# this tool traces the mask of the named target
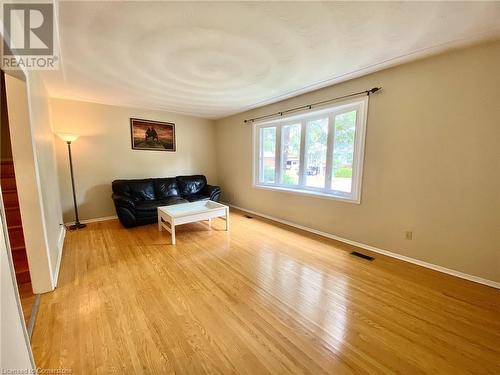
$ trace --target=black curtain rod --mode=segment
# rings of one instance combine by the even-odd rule
[[[253,123],[254,121],[276,116],[282,116],[285,114],[305,109],[312,109],[312,107],[325,104],[330,102],[355,96],[358,96],[363,94],[368,95],[372,94],[382,89],[382,87],[375,87],[368,90],[358,92],[338,97],[330,99],[323,101],[317,102],[307,105],[302,106],[271,114],[249,119],[244,120],[244,123],[249,123],[247,122]]]

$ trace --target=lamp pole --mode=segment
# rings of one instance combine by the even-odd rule
[[[86,226],[86,224],[84,224],[80,223],[79,219],[77,203],[76,198],[75,186],[74,179],[74,175],[72,162],[71,145],[71,141],[67,141],[69,158],[70,169],[72,188],[73,200],[74,204],[75,216],[75,224],[70,226],[69,227],[70,230],[75,230],[83,228],[87,227]]]

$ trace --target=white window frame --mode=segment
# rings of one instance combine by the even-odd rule
[[[320,109],[316,109],[268,121],[257,122],[253,124],[253,147],[254,151],[252,184],[254,188],[268,189],[303,195],[314,196],[345,201],[359,204],[361,200],[361,194],[364,154],[366,127],[369,97],[365,97],[339,102]],[[353,170],[351,192],[349,193],[331,189],[331,178],[333,158],[334,130],[334,122],[335,116],[352,110],[357,109],[353,162]],[[305,149],[307,122],[319,118],[324,118],[329,117],[326,162],[325,188],[318,188],[305,186],[306,175],[305,156]],[[299,185],[286,185],[281,183],[282,149],[281,145],[282,141],[281,130],[283,126],[291,125],[301,123],[301,135],[299,165]],[[266,183],[260,182],[261,163],[260,130],[269,127],[276,127],[275,183]]]

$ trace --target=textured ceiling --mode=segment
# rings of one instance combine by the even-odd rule
[[[373,2],[369,3],[311,2],[200,2],[59,2],[59,29],[62,59],[62,71],[43,73],[50,95],[56,97],[178,112],[209,118],[218,118],[305,92],[398,63],[450,48],[454,46],[500,35],[500,3],[454,3],[450,2],[420,3]]]

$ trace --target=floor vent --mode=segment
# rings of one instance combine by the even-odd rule
[[[245,218],[249,219],[253,219],[253,217],[249,215],[244,215]]]
[[[367,260],[372,261],[376,258],[357,252],[358,251],[354,251],[350,253],[352,254],[351,255]]]

